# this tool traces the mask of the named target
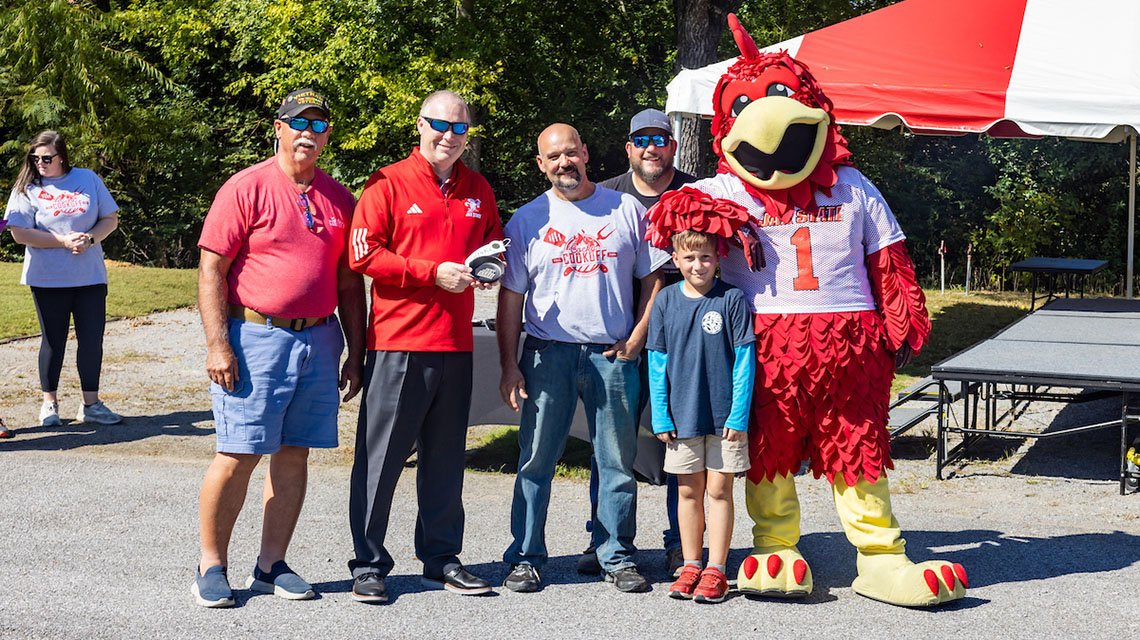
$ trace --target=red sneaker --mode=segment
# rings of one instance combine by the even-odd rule
[[[706,603],[719,603],[725,600],[728,589],[727,579],[724,573],[714,567],[707,567],[700,575],[699,583],[694,590],[692,597],[695,602]]]
[[[695,566],[690,564],[686,564],[682,568],[679,578],[673,583],[669,589],[668,595],[673,598],[678,599],[689,599],[693,598],[694,590],[701,576],[701,570]]]

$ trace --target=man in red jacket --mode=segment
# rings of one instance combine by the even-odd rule
[[[419,511],[415,534],[415,555],[424,563],[422,585],[468,595],[490,592],[490,584],[466,571],[459,560],[464,518],[461,496],[465,458],[465,439],[472,381],[472,345],[473,287],[490,287],[474,279],[464,260],[476,249],[503,236],[495,198],[487,181],[458,160],[467,142],[470,114],[464,99],[451,91],[439,91],[425,99],[416,122],[421,142],[406,159],[377,171],[367,182],[356,209],[349,239],[350,267],[373,278],[365,376],[350,491],[350,521],[356,557],[348,563],[354,577],[353,599],[371,604],[388,601],[384,581],[395,562],[384,546],[392,495],[413,444],[418,451],[417,486]]]

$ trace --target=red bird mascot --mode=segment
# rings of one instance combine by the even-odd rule
[[[893,468],[886,426],[890,387],[894,371],[924,346],[931,326],[900,227],[878,190],[851,163],[845,141],[831,117],[832,105],[806,67],[785,53],[762,54],[732,14],[728,23],[742,54],[720,80],[714,92],[713,147],[719,158],[718,174],[668,195],[650,211],[649,239],[664,248],[675,226],[699,212],[747,212],[749,223],[733,233],[745,251],[730,251],[721,264],[723,279],[744,291],[756,314],[757,364],[746,502],[753,526],[754,548],[739,570],[738,589],[771,597],[805,597],[812,591],[811,569],[798,550],[800,510],[793,477],[806,458],[815,477],[825,476],[832,485],[836,508],[848,539],[858,549],[855,593],[903,606],[930,606],[964,597],[967,578],[963,566],[935,560],[914,565],[904,554],[904,541],[892,511],[885,469]]]

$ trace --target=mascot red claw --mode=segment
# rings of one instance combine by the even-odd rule
[[[730,230],[742,251],[730,251],[720,264],[724,280],[745,291],[754,312],[758,362],[749,439],[751,463],[746,490],[747,509],[753,521],[754,548],[739,568],[738,588],[747,593],[786,598],[806,597],[812,590],[812,570],[797,548],[800,535],[800,511],[793,476],[807,459],[814,477],[824,476],[832,486],[836,509],[849,542],[857,548],[857,576],[851,588],[861,595],[901,606],[930,606],[964,597],[968,581],[963,566],[937,560],[914,564],[906,556],[898,522],[893,515],[885,470],[893,468],[886,425],[890,386],[896,369],[924,347],[931,325],[899,225],[878,190],[851,163],[847,144],[831,117],[832,105],[805,65],[782,52],[762,54],[732,14],[728,22],[742,54],[721,78],[714,92],[713,147],[719,158],[718,174],[674,193],[651,209],[649,239],[660,245],[671,223],[701,209],[747,210],[748,224]]]

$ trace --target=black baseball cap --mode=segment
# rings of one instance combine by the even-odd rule
[[[278,118],[290,118],[296,116],[307,109],[315,108],[321,111],[327,119],[332,119],[328,101],[320,94],[310,88],[301,88],[288,94],[282,102],[278,112]]]

